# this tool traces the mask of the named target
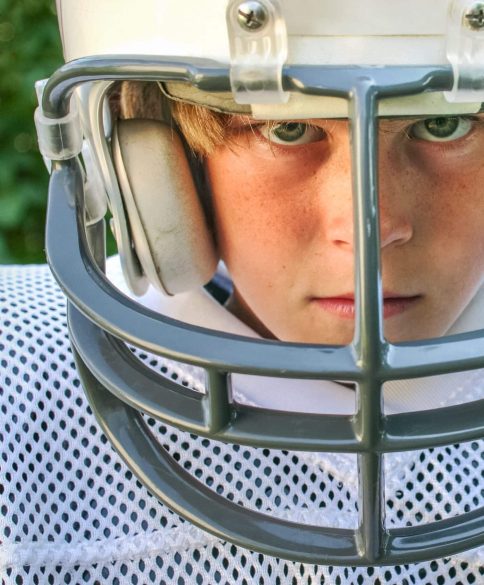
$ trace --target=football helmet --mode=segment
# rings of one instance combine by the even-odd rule
[[[385,382],[484,367],[484,339],[481,331],[423,341],[392,344],[383,335],[382,296],[379,242],[377,164],[377,117],[478,112],[484,99],[484,4],[467,0],[370,0],[366,2],[318,0],[200,0],[185,2],[174,0],[56,0],[66,64],[38,87],[40,105],[35,115],[40,148],[51,169],[47,231],[47,259],[69,302],[69,329],[81,379],[104,432],[141,481],[175,512],[223,539],[269,555],[310,563],[360,565],[395,564],[435,558],[484,544],[484,511],[480,509],[430,524],[392,529],[384,524],[384,453],[424,448],[483,438],[483,401],[420,412],[385,414],[381,389]],[[255,340],[188,325],[145,308],[113,286],[105,275],[105,217],[108,208],[125,278],[134,295],[141,295],[150,284],[169,296],[204,284],[211,278],[218,260],[185,144],[171,131],[170,122],[117,121],[109,108],[110,94],[120,81],[156,81],[166,102],[179,100],[261,120],[349,118],[351,131],[355,241],[355,335],[348,346],[314,345]],[[359,527],[355,530],[297,524],[240,507],[200,484],[168,455],[150,433],[141,413],[200,435],[222,441],[280,449],[357,453],[359,482]],[[230,380],[235,373],[263,377],[349,381],[357,385],[357,409],[353,415],[311,414],[252,408],[231,399]],[[206,370],[207,393],[197,393],[147,367],[133,355],[129,345]]]

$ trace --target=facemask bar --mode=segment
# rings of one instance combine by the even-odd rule
[[[385,527],[382,457],[385,452],[428,447],[483,438],[484,401],[427,412],[383,416],[381,390],[384,381],[484,367],[484,341],[480,332],[421,342],[393,345],[383,340],[381,278],[379,263],[376,131],[376,108],[379,97],[447,90],[452,84],[452,71],[442,67],[347,68],[285,67],[283,81],[284,90],[349,98],[351,117],[356,251],[355,336],[352,344],[344,347],[286,344],[242,338],[187,325],[147,310],[114,289],[95,262],[86,237],[82,177],[76,158],[54,162],[50,186],[46,249],[53,272],[69,299],[69,328],[82,381],[103,430],[138,477],[175,512],[221,538],[266,554],[309,563],[343,565],[381,565],[420,561],[447,555],[484,544],[484,513],[482,509],[436,523],[392,530]],[[236,506],[200,484],[175,463],[151,435],[138,410],[178,427],[219,440],[281,449],[358,452],[360,526],[357,531],[298,525]],[[183,81],[212,92],[228,90],[228,69],[216,63],[204,61],[164,61],[145,58],[105,59],[88,58],[64,66],[49,80],[43,95],[43,115],[51,119],[67,116],[70,94],[79,83],[101,80],[131,80]],[[354,416],[310,415],[254,409],[229,402],[229,380],[232,372],[254,375],[346,380],[358,383],[358,410]],[[207,394],[203,396],[157,374],[138,361],[120,340],[168,358],[201,366],[207,371]]]

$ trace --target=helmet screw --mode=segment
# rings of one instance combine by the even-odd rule
[[[484,2],[477,2],[466,11],[463,18],[466,25],[470,29],[475,31],[484,29]]]
[[[255,0],[247,0],[240,4],[237,9],[237,20],[241,27],[248,31],[257,31],[264,27],[268,19],[268,13],[262,2]]]

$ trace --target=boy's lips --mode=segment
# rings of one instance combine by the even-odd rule
[[[355,312],[354,295],[350,293],[331,297],[315,297],[311,300],[321,308],[328,312],[347,319],[354,319]],[[393,293],[384,293],[383,302],[383,315],[385,319],[402,313],[416,304],[422,297],[421,295],[412,295],[406,296]]]

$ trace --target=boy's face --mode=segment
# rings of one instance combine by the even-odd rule
[[[231,142],[217,148],[205,163],[211,186],[219,250],[234,280],[235,290],[230,309],[265,337],[298,342],[344,344],[351,342],[354,328],[354,265],[351,169],[348,122],[319,120],[279,123],[251,122],[241,117],[234,119]],[[475,115],[449,118],[440,117],[417,120],[384,120],[380,121],[379,166],[380,219],[384,299],[385,335],[392,342],[433,337],[444,334],[460,314],[482,283],[484,271],[484,122]]]

